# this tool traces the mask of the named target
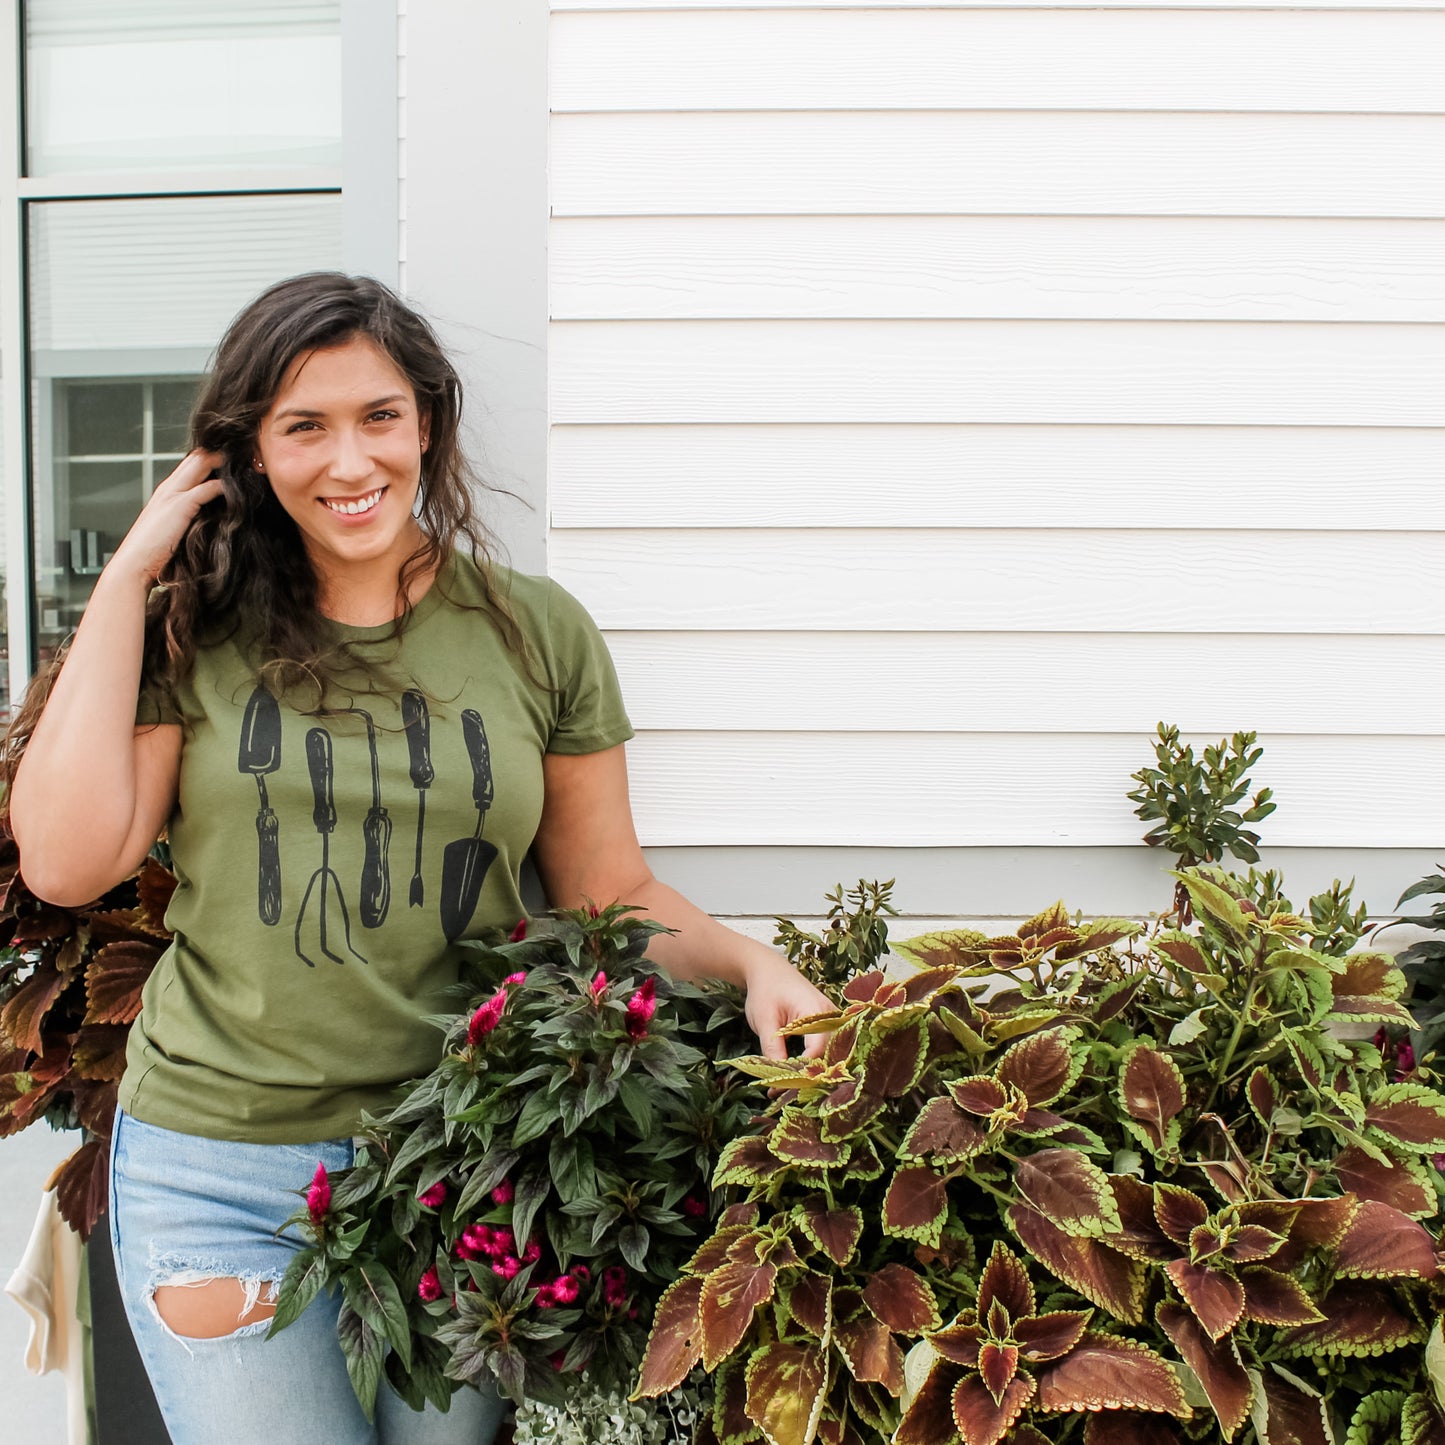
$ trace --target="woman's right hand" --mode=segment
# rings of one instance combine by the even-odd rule
[[[172,557],[201,507],[222,494],[222,482],[210,474],[224,462],[224,453],[197,449],[190,452],[164,480],[158,484],[116,551],[108,569],[132,572],[151,584]]]

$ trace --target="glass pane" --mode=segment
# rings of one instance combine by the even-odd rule
[[[340,199],[335,196],[237,197],[34,203],[28,208],[34,437],[33,507],[37,637],[42,659],[76,626],[99,568],[116,546],[155,483],[169,473],[185,444],[190,409],[213,348],[233,315],[268,284],[301,271],[340,268]]]
[[[142,449],[144,410],[142,383],[86,383],[76,382],[67,387],[68,452],[71,456],[139,454]]]
[[[178,382],[157,381],[154,386],[154,424],[153,447],[157,453],[182,453],[186,449],[190,413],[197,394],[196,382],[190,380]]]
[[[123,169],[330,168],[341,166],[340,1],[265,0],[249,4],[228,0],[28,0],[25,6],[27,174],[38,176]]]

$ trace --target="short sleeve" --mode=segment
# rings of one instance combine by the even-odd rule
[[[173,696],[168,695],[163,689],[153,686],[142,686],[138,699],[135,717],[135,725],[141,727],[162,724],[182,724],[183,716]]]
[[[549,753],[577,755],[605,750],[628,740],[635,734],[626,713],[615,667],[597,626],[579,602],[555,582],[548,582],[547,629],[553,676],[560,691],[553,730],[546,746]]]

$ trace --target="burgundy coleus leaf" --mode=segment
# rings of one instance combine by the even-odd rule
[[[1405,1400],[1401,1414],[1401,1438],[1405,1445],[1445,1445],[1445,1419],[1436,1400],[1423,1393],[1416,1393]],[[1314,1439],[1308,1439],[1304,1445],[1315,1445]]]
[[[1367,1200],[1362,1201],[1338,1248],[1336,1269],[1339,1276],[1345,1278],[1386,1278],[1406,1276],[1432,1280],[1438,1272],[1433,1238],[1421,1224],[1386,1204]]]
[[[919,1113],[902,1142],[898,1155],[905,1160],[931,1158],[935,1163],[945,1166],[973,1157],[984,1149],[988,1142],[988,1135],[972,1116],[959,1108],[949,1097],[937,1097],[930,1100]]]
[[[1266,1068],[1261,1065],[1252,1072],[1247,1083],[1246,1092],[1250,1104],[1260,1121],[1266,1128],[1270,1127],[1274,1114],[1280,1103],[1280,1096],[1277,1084]]]
[[[1019,1120],[1027,1110],[1027,1099],[1016,1091],[1007,1089],[992,1076],[976,1075],[957,1080],[948,1085],[949,1094],[960,1108],[977,1117],[989,1119],[1010,1109]]]
[[[144,925],[151,929],[166,932],[164,922],[165,915],[178,883],[175,873],[151,858],[147,858],[140,870],[136,882],[141,914]]]
[[[822,1057],[825,1064],[842,1064],[848,1060],[856,1042],[860,1024],[860,1017],[847,1018],[838,1028],[827,1034]]]
[[[760,1217],[760,1210],[757,1202],[746,1200],[729,1206],[722,1213],[719,1218],[719,1226],[728,1228],[737,1226],[750,1227],[756,1224]]]
[[[1295,1224],[1302,1206],[1301,1201],[1287,1200],[1245,1201],[1233,1206],[1232,1217],[1244,1226],[1259,1226],[1283,1236],[1288,1236]]]
[[[1427,1331],[1417,1320],[1405,1314],[1391,1291],[1379,1282],[1347,1280],[1338,1282],[1318,1304],[1325,1321],[1290,1330],[1279,1338],[1286,1351],[1294,1354],[1357,1357],[1378,1355],[1411,1344],[1422,1344]]]
[[[1236,1279],[1217,1270],[1181,1259],[1170,1262],[1166,1267],[1166,1272],[1186,1303],[1213,1339],[1218,1340],[1233,1330],[1244,1314],[1244,1290]]]
[[[1284,1327],[1308,1324],[1324,1318],[1300,1283],[1291,1276],[1268,1266],[1243,1266],[1236,1277],[1244,1291],[1244,1316],[1255,1322]]]
[[[889,984],[886,974],[880,970],[873,970],[850,979],[843,989],[843,997],[850,1003],[871,1003],[879,992]]]
[[[1331,1248],[1337,1247],[1354,1215],[1359,1201],[1349,1196],[1314,1199],[1293,1201],[1300,1210],[1290,1230],[1290,1245],[1276,1257],[1277,1262],[1297,1252],[1296,1246]]]
[[[999,1344],[991,1340],[985,1340],[980,1347],[978,1366],[980,1378],[996,1402],[1001,1404],[1008,1388],[1018,1373],[1019,1351],[1016,1346]]]
[[[859,1083],[865,1092],[880,1098],[896,1098],[906,1093],[917,1081],[926,1056],[928,1040],[926,1019],[921,1018],[883,1034],[868,1051],[859,1066]]]
[[[1334,1445],[1334,1438],[1328,1423],[1325,1402],[1320,1395],[1307,1393],[1272,1369],[1265,1369],[1260,1373],[1267,1412],[1266,1417],[1269,1443],[1279,1442],[1283,1445]]]
[[[809,1333],[821,1340],[827,1340],[832,1324],[832,1281],[828,1277],[811,1271],[803,1274],[792,1283],[787,1296],[787,1305],[791,1317]]]
[[[1253,1388],[1234,1341],[1229,1339],[1214,1341],[1206,1334],[1193,1314],[1183,1306],[1166,1300],[1156,1309],[1156,1319],[1183,1359],[1198,1377],[1216,1415],[1226,1440],[1232,1440],[1249,1415],[1253,1394]]]
[[[1145,975],[1141,973],[1130,979],[1119,980],[1106,986],[1099,994],[1092,1010],[1091,1016],[1096,1024],[1102,1024],[1115,1017],[1131,1004],[1145,981]]]
[[[1155,1195],[1152,1187],[1133,1175],[1110,1175],[1109,1180],[1120,1219],[1120,1229],[1109,1236],[1109,1245],[1135,1259],[1161,1262],[1177,1257],[1178,1248],[1160,1229],[1154,1210]]]
[[[1022,1244],[1047,1270],[1096,1305],[1102,1307],[1127,1324],[1140,1322],[1145,1284],[1144,1265],[1113,1250],[1098,1240],[1066,1235],[1030,1206],[1016,1204],[1008,1209],[1007,1220]]]
[[[940,1321],[936,1299],[930,1285],[912,1269],[900,1263],[890,1262],[873,1274],[863,1289],[863,1298],[870,1311],[891,1330],[911,1337],[939,1327]]]
[[[712,1183],[715,1189],[729,1184],[746,1186],[764,1183],[788,1166],[771,1152],[767,1136],[748,1136],[729,1141],[720,1153],[714,1172]]]
[[[953,1394],[961,1374],[955,1366],[936,1361],[903,1417],[893,1440],[893,1445],[954,1445],[958,1438],[958,1429],[953,1410]]]
[[[1051,1148],[1029,1155],[1020,1161],[1015,1171],[1015,1185],[1022,1198],[1058,1228],[1071,1235],[1098,1237],[1119,1228],[1120,1219],[1108,1176],[1080,1152],[1071,1148]]]
[[[658,1396],[674,1390],[698,1363],[702,1356],[700,1304],[704,1281],[697,1277],[685,1277],[676,1281],[667,1288],[659,1301],[640,1370],[638,1392],[642,1396]]]
[[[1208,1205],[1197,1195],[1179,1186],[1158,1183],[1154,1187],[1154,1212],[1156,1221],[1166,1236],[1182,1248],[1188,1248],[1193,1230],[1209,1221]]]
[[[1349,1015],[1368,1013],[1371,1008],[1397,1000],[1403,995],[1408,981],[1391,955],[1377,952],[1362,952],[1348,955],[1340,961],[1340,970],[1331,976],[1335,1013]]]
[[[49,1010],[66,987],[67,978],[52,961],[46,960],[37,966],[29,979],[21,985],[0,1011],[0,1036],[16,1049],[38,1054],[43,1051],[42,1030]]]
[[[1077,1345],[1091,1319],[1092,1311],[1056,1311],[1040,1315],[1035,1315],[1013,1322],[1013,1336],[1025,1360],[1034,1363],[1050,1360],[1066,1354]]]
[[[13,925],[12,937],[17,946],[42,943],[66,937],[75,930],[77,920],[72,911],[43,903],[37,911],[18,918]]]
[[[1287,1236],[1261,1225],[1245,1224],[1236,1229],[1221,1245],[1222,1257],[1231,1263],[1251,1263],[1268,1259],[1276,1254],[1285,1243]]]
[[[1087,1331],[1079,1346],[1061,1359],[1038,1366],[1038,1409],[1049,1412],[1131,1409],[1170,1414],[1185,1418],[1191,1413],[1175,1372],[1165,1359],[1143,1345],[1119,1337]]]
[[[823,1405],[827,1379],[826,1359],[820,1348],[789,1342],[775,1342],[756,1351],[746,1364],[747,1414],[759,1425],[770,1445],[806,1445],[813,1437]]]
[[[1185,1087],[1183,1077],[1174,1061],[1145,1042],[1141,1041],[1133,1045],[1126,1056],[1120,1075],[1119,1100],[1126,1112],[1140,1127],[1149,1142],[1156,1151],[1171,1148],[1175,1132],[1169,1128],[1185,1104]]]
[[[739,1224],[721,1227],[701,1245],[688,1262],[687,1268],[692,1274],[707,1275],[719,1268],[729,1260],[732,1247],[740,1240],[756,1232]]]
[[[816,1194],[810,1196],[794,1209],[793,1218],[807,1239],[839,1266],[846,1266],[852,1258],[863,1229],[863,1217],[860,1208],[850,1205],[830,1209],[823,1195]]]
[[[1028,940],[1033,948],[1040,950],[1052,946],[1046,939],[1050,935],[1061,931],[1068,936],[1073,936],[1076,931],[1072,927],[1068,910],[1062,900],[1058,900],[1019,925],[1018,934],[1019,940]]]
[[[977,1367],[979,1350],[986,1336],[986,1330],[976,1322],[976,1311],[968,1310],[962,1313],[954,1323],[929,1335],[929,1343],[938,1355],[951,1362],[972,1369]]]
[[[1153,949],[1189,972],[1195,974],[1207,974],[1212,971],[1210,962],[1194,939],[1188,935],[1176,932],[1164,933],[1151,941]]]
[[[999,1400],[995,1400],[978,1375],[967,1376],[955,1386],[952,1402],[954,1420],[965,1445],[997,1445],[1007,1434],[1036,1393],[1037,1387],[1035,1380],[1027,1374],[1016,1375]]]
[[[883,1201],[882,1226],[885,1233],[937,1246],[947,1214],[947,1201],[944,1180],[931,1169],[923,1166],[905,1166],[897,1171],[889,1185]]]
[[[50,1186],[55,1192],[57,1208],[68,1225],[85,1241],[106,1207],[109,1179],[109,1153],[108,1140],[91,1138],[67,1158],[52,1177]]]
[[[1077,1037],[1076,1031],[1067,1027],[1042,1030],[1015,1043],[1006,1052],[994,1072],[998,1082],[1023,1094],[1030,1108],[1038,1108],[1055,1100],[1076,1080],[1083,1067],[1084,1055],[1073,1047]]]
[[[746,1405],[747,1394],[745,1361],[733,1360],[723,1364],[713,1377],[714,1398],[711,1422],[718,1445],[745,1445],[760,1438],[761,1433],[756,1424],[747,1414]]]
[[[1372,1200],[1388,1205],[1413,1218],[1419,1218],[1436,1213],[1437,1201],[1433,1190],[1405,1161],[1397,1159],[1386,1162],[1372,1158],[1357,1146],[1350,1146],[1335,1157],[1333,1168],[1341,1188],[1367,1200]]]
[[[850,1079],[839,1085],[829,1093],[819,1109],[822,1138],[827,1141],[843,1140],[856,1133],[872,1120],[886,1105],[882,1097],[864,1090],[856,1079]]]
[[[1110,1411],[1090,1414],[1085,1425],[1083,1445],[1180,1445],[1180,1437],[1169,1421],[1161,1416],[1130,1411]]]
[[[1011,1322],[1035,1314],[1035,1293],[1024,1263],[1001,1241],[996,1241],[981,1276],[978,1297],[978,1319],[988,1321],[995,1304],[1001,1304]]]
[[[1365,1112],[1365,1124],[1392,1144],[1409,1152],[1430,1153],[1445,1151],[1445,1097],[1421,1084],[1402,1083],[1383,1086],[1368,1102]]]
[[[76,1036],[71,1064],[72,1068],[83,1078],[94,1080],[119,1080],[126,1067],[126,1044],[129,1030],[127,1025],[83,1025]]]
[[[757,1307],[771,1298],[777,1271],[772,1265],[727,1264],[707,1277],[703,1284],[699,1304],[702,1339],[702,1357],[705,1368],[711,1371],[738,1346],[747,1332]]]
[[[835,1325],[832,1344],[844,1357],[853,1376],[860,1381],[881,1383],[893,1396],[897,1396],[903,1388],[903,1354],[900,1346],[885,1324],[870,1316],[866,1315]]]
[[[771,1138],[770,1147],[776,1157],[787,1162],[815,1167],[830,1167],[846,1162],[851,1151],[847,1142],[827,1140],[822,1137],[821,1120],[815,1115],[798,1108],[789,1107],[784,1110]]]
[[[161,948],[156,943],[131,941],[106,944],[95,956],[86,971],[85,984],[88,1005],[85,1023],[129,1024],[139,1015],[141,1008],[141,991],[161,954]]]

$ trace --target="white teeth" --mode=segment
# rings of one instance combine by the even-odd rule
[[[348,502],[338,502],[327,499],[322,499],[329,508],[336,512],[348,515],[356,515],[369,511],[380,501],[384,488],[379,490],[360,500]]]

